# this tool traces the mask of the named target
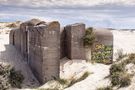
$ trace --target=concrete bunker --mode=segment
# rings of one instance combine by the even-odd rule
[[[10,44],[13,44],[22,54],[22,55],[26,61],[29,65],[32,71],[37,78],[41,83],[44,83],[55,78],[59,78],[60,68],[60,59],[66,57],[72,60],[73,59],[84,60],[86,59],[85,50],[83,43],[83,37],[85,34],[85,24],[81,23],[79,23],[68,25],[61,29],[60,30],[60,26],[59,22],[55,21],[51,22],[46,22],[35,19],[32,19],[32,20],[25,22],[21,24],[19,29],[13,30],[11,30],[10,35]],[[100,51],[105,49],[105,51],[104,55],[106,53],[108,53],[107,56],[103,59],[101,60],[105,60],[108,63],[112,63],[113,55],[113,35],[111,31],[104,29],[103,30],[101,29],[94,28],[93,32],[95,33],[96,41],[92,49],[92,59],[99,59],[99,57],[104,56],[102,55],[98,57],[94,57],[99,55],[96,55],[102,52]],[[101,49],[98,47],[101,46]],[[103,47],[107,47],[107,51],[106,48]]]

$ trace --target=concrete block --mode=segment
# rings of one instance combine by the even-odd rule
[[[66,42],[67,46],[66,47],[67,51],[66,49],[67,54],[67,58],[72,59],[85,59],[84,50],[85,52],[83,44],[83,39],[82,39],[85,33],[85,24],[80,23],[76,23],[76,24],[69,25],[65,27],[66,33]]]

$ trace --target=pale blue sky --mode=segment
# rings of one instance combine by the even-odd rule
[[[87,26],[101,27],[118,28],[135,28],[135,0],[0,0],[0,22],[22,20],[24,21],[33,18],[38,18],[46,21],[59,20],[62,25],[70,24],[73,23],[78,22],[82,22],[87,24]]]

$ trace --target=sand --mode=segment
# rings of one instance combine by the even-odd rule
[[[113,48],[114,52],[114,60],[117,56],[117,52],[118,50],[122,50],[124,54],[125,53],[135,53],[135,31],[123,31],[119,30],[119,31],[114,30],[112,31],[114,40],[113,39],[114,50]]]
[[[4,63],[9,64],[15,67],[16,70],[20,70],[24,76],[25,80],[24,78],[24,81],[22,85],[22,88],[34,88],[40,85],[39,84],[38,82],[32,73],[29,67],[25,61],[23,59],[21,55],[16,49],[14,46],[9,44],[9,37],[8,39],[9,35],[7,34],[0,34],[0,63]]]

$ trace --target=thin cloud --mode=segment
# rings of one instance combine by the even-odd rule
[[[86,7],[98,5],[111,4],[124,5],[128,6],[131,5],[135,5],[135,0],[0,0],[0,5],[5,5],[20,6],[35,7],[78,7],[76,6],[81,7]]]
[[[133,25],[135,22],[135,12],[134,7],[135,9],[134,3],[135,1],[133,0],[40,0],[0,0],[0,12],[1,10],[0,17],[0,21],[8,21],[23,20],[27,20],[33,18],[38,18],[42,20],[58,20],[63,25],[69,24],[77,22],[82,22],[87,24],[87,26],[101,27],[120,28],[135,28],[135,26]]]

